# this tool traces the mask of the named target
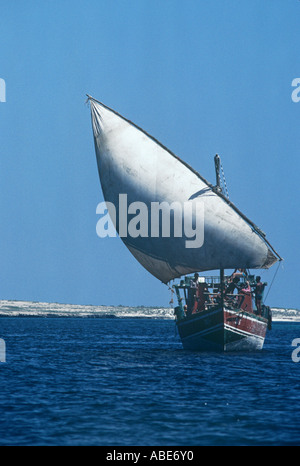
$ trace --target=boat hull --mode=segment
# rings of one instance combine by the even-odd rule
[[[184,349],[194,351],[223,351],[227,352],[234,351],[257,351],[263,348],[268,323],[265,318],[243,311],[233,310],[220,307],[220,308],[208,311],[201,312],[184,319],[177,321],[178,330]]]

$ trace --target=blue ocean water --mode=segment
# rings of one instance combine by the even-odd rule
[[[6,363],[0,363],[0,445],[92,445],[115,446],[182,446],[211,445],[300,445],[300,364],[292,361],[292,340],[300,337],[300,322],[274,322],[272,331],[268,333],[263,351],[256,353],[219,354],[187,352],[183,350],[172,319],[164,317],[148,318],[141,313],[138,317],[119,316],[85,317],[43,317],[32,315],[28,317],[0,317],[0,337],[6,342]]]

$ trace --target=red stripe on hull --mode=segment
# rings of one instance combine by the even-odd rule
[[[267,323],[265,319],[260,319],[253,314],[249,314],[244,312],[237,312],[225,309],[224,312],[224,323],[230,326],[252,334],[258,336],[265,338],[266,333]]]

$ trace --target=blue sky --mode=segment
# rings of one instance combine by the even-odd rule
[[[85,93],[90,94],[141,126],[213,183],[215,179],[213,158],[216,152],[221,155],[230,198],[243,212],[265,231],[270,242],[285,260],[278,273],[266,303],[272,306],[300,307],[298,292],[299,240],[300,103],[292,102],[292,80],[300,77],[299,40],[300,1],[294,0],[185,0],[95,0],[91,1],[45,0],[0,0],[0,77],[6,81],[6,102],[0,102],[0,298],[83,304],[168,305],[170,294],[165,287],[140,266],[118,238],[99,239],[96,234],[96,205],[103,200],[97,171],[89,109],[85,104]],[[260,275],[270,284],[277,265]]]

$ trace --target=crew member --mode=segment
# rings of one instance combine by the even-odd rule
[[[256,280],[256,284],[254,289],[255,297],[255,303],[258,315],[261,315],[261,307],[264,289],[266,285],[266,283],[262,283],[261,281],[261,277],[257,275]]]

